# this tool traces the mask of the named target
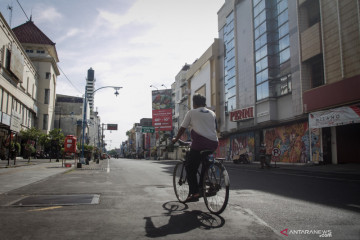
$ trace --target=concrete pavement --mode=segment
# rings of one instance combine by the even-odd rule
[[[15,167],[13,164],[13,160],[11,161],[11,165],[7,167],[8,161],[2,160],[0,162],[0,194],[2,194],[10,191],[48,178],[54,175],[68,171],[74,167],[62,167],[62,163],[54,160],[50,163],[48,159],[32,159],[29,164],[27,160],[17,159]],[[74,160],[68,160],[67,162],[74,163]]]

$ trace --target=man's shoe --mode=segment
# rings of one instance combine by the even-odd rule
[[[185,202],[195,202],[199,201],[200,195],[198,194],[193,194],[191,195],[187,198]]]

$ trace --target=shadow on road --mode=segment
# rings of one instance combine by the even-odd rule
[[[146,236],[151,238],[162,237],[169,235],[185,233],[198,228],[201,229],[208,230],[216,228],[220,228],[225,225],[225,220],[220,216],[202,212],[203,211],[196,210],[188,211],[188,205],[177,202],[171,201],[173,202],[167,202],[163,204],[163,207],[167,212],[159,216],[144,217],[145,223]],[[167,224],[160,226],[155,226],[156,218],[166,216],[170,216],[169,220]]]
[[[226,166],[230,176],[230,190],[233,190],[241,196],[247,198],[251,197],[252,191],[258,191],[277,195],[319,204],[349,210],[355,212],[360,212],[360,195],[358,190],[360,185],[359,176],[355,174],[345,174],[328,171],[321,172],[311,171],[305,171],[300,168],[296,169],[277,168],[267,169],[261,169],[248,166],[240,166],[230,165]],[[163,171],[171,175],[176,161],[170,161],[164,162],[160,161],[155,163],[162,165]],[[230,198],[232,197],[230,192]]]

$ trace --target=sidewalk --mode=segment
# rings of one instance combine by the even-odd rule
[[[270,170],[291,170],[311,172],[318,173],[330,173],[343,174],[360,175],[360,164],[353,163],[343,164],[330,164],[326,165],[304,164],[294,164],[280,163],[276,163],[276,169],[275,167],[275,163],[273,162],[272,161]],[[232,166],[244,168],[252,168],[261,170],[260,167],[260,163],[257,162],[248,164],[235,164],[231,162],[225,162],[224,164],[227,166]],[[266,168],[262,170],[267,170]]]
[[[28,185],[32,183],[37,182],[52,176],[61,173],[63,173],[72,169],[74,167],[62,167],[61,159],[58,163],[53,158],[51,162],[49,162],[49,159],[31,159],[30,163],[25,159],[18,159],[15,166],[13,160],[10,161],[10,166],[7,165],[9,161],[5,160],[0,160],[0,194],[2,194],[21,187]],[[71,162],[73,163],[73,159]]]
[[[30,162],[28,159],[24,159],[21,157],[17,157],[17,158],[14,166],[14,160],[11,159],[10,161],[6,160],[0,160],[0,169],[3,168],[10,168],[27,166],[45,163],[49,163],[50,161],[50,159],[35,159],[31,158]],[[67,160],[66,162],[72,163],[75,161],[73,160]],[[56,159],[51,159],[51,162],[56,162]],[[61,159],[59,159],[59,163],[61,163]]]

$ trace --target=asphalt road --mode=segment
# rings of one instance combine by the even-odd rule
[[[290,239],[317,239],[327,237],[331,233],[332,239],[360,239],[360,176],[356,174],[351,174],[328,172],[321,172],[303,171],[300,169],[264,169],[240,167],[229,164],[227,168],[232,181],[231,190],[231,203],[252,211],[255,215],[261,219],[276,232],[280,232],[289,229],[284,232]]]
[[[0,195],[0,209],[1,213],[0,224],[0,233],[1,239],[88,239],[147,239],[151,238],[166,239],[281,239],[280,233],[276,232],[250,210],[244,208],[237,204],[230,204],[224,213],[220,216],[209,214],[202,200],[196,203],[182,204],[178,203],[174,195],[172,183],[172,171],[175,162],[120,159],[102,160],[100,165],[85,166],[81,169],[75,169],[58,174],[8,192]],[[90,197],[95,197],[88,204],[84,204]]]
[[[360,180],[358,175],[337,173],[302,171],[298,169],[260,169],[243,165],[226,164],[231,180],[230,203],[224,213],[218,216],[209,213],[202,200],[196,203],[181,204],[176,201],[172,185],[172,172],[175,161],[160,161],[117,159],[103,160],[100,164],[93,163],[80,169],[59,169],[43,164],[0,172],[0,179],[4,190],[0,196],[0,239],[133,239],[147,239],[151,238],[166,239],[317,239],[332,236],[331,239],[360,239]],[[30,170],[36,173],[30,175]]]

